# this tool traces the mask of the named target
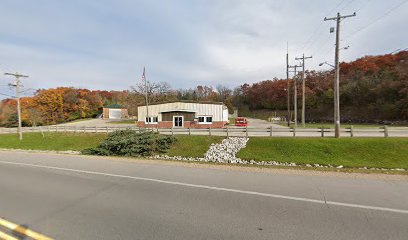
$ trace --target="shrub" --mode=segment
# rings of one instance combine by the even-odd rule
[[[109,134],[107,138],[101,142],[99,146],[92,148],[86,149],[82,151],[83,154],[98,155],[103,155],[108,156],[112,155],[119,156],[131,156],[135,157],[140,156],[149,156],[160,153],[165,153],[176,140],[173,136],[166,136],[151,132],[143,132],[139,133],[133,130],[120,130]]]

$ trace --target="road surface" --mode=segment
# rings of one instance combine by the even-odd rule
[[[404,176],[390,176],[335,173],[316,173],[308,171],[262,170],[251,168],[200,165],[149,160],[132,160],[84,156],[0,151],[0,217],[19,224],[56,239],[314,239],[408,239],[408,178]]]

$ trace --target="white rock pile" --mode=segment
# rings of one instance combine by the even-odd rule
[[[225,139],[219,144],[212,144],[207,152],[205,153],[204,158],[205,159],[209,162],[232,163],[245,163],[241,159],[236,157],[236,155],[243,147],[244,149],[247,143],[248,139],[249,138],[239,137],[231,137]]]

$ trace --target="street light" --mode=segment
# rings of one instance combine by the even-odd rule
[[[335,68],[335,66],[331,64],[326,61],[321,63],[320,62],[319,66],[323,66],[325,64],[331,66],[333,68]]]

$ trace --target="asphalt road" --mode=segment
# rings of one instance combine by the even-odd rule
[[[130,161],[122,159],[31,153],[21,153],[0,151],[0,217],[27,227],[56,239],[314,239],[408,239],[408,178],[404,176],[367,176],[356,174],[339,174],[316,173],[308,171],[260,170],[252,168],[234,168],[153,161]]]

